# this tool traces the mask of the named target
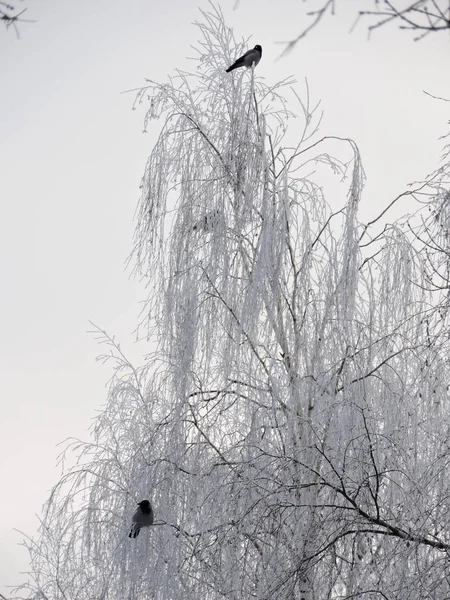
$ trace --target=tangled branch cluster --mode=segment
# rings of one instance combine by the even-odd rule
[[[448,0],[418,0],[404,4],[406,0],[365,0],[365,2],[359,2],[359,8],[355,12],[356,18],[353,29],[360,20],[369,21],[368,27],[369,35],[378,28],[391,24],[396,24],[402,30],[408,30],[415,33],[414,41],[417,41],[430,34],[450,29],[450,5]],[[308,26],[295,38],[287,43],[284,53],[288,52],[303,38],[322,21],[326,15],[334,15],[338,7],[344,4],[338,0],[308,0],[311,4],[319,2],[320,6],[306,13],[310,20]],[[367,9],[361,8],[365,3]]]
[[[6,28],[13,27],[18,37],[19,33],[17,24],[21,22],[34,22],[23,17],[23,16],[27,9],[27,8],[20,10],[16,2],[15,2],[0,0],[0,20],[5,24]]]

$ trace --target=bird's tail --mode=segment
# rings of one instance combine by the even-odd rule
[[[140,528],[133,524],[130,531],[129,536],[129,538],[135,538],[139,535],[140,529]]]

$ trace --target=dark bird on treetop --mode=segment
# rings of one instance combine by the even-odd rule
[[[237,68],[244,67],[244,66],[248,68],[258,65],[261,59],[262,53],[262,48],[260,45],[256,45],[253,49],[249,50],[242,56],[235,61],[225,72],[229,72]]]
[[[132,524],[131,529],[129,535],[130,538],[136,538],[139,534],[141,528],[144,527],[151,526],[154,521],[154,515],[152,507],[149,500],[144,500],[138,503],[138,507],[134,514],[132,518]]]

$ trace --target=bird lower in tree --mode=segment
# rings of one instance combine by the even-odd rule
[[[260,45],[256,45],[253,49],[248,50],[245,54],[236,60],[226,71],[227,73],[233,70],[241,67],[245,67],[250,68],[257,65],[260,61],[262,56],[262,48]]]
[[[139,534],[141,528],[151,526],[154,521],[154,515],[152,507],[149,500],[144,500],[138,503],[138,507],[134,514],[132,518],[132,524],[131,529],[129,535],[130,538],[136,538]]]

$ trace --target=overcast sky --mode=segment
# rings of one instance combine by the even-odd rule
[[[142,133],[143,111],[131,112],[133,95],[119,92],[142,85],[145,77],[161,81],[176,68],[192,68],[190,47],[199,37],[192,22],[201,18],[197,7],[208,8],[202,0],[132,0],[112,2],[108,0],[28,0],[28,16],[38,22],[21,26],[19,41],[12,30],[0,30],[0,202],[0,268],[2,288],[0,296],[1,433],[0,438],[0,592],[8,594],[6,587],[24,581],[18,572],[27,570],[27,553],[19,544],[22,538],[15,528],[34,536],[41,507],[61,472],[56,468],[58,443],[69,437],[88,438],[88,427],[105,400],[109,369],[94,362],[101,350],[88,332],[90,319],[118,338],[125,352],[139,364],[146,344],[134,344],[133,332],[145,293],[123,268],[132,246],[133,216],[139,197],[140,178],[154,139]],[[450,36],[441,33],[414,44],[411,36],[394,28],[378,30],[369,42],[362,22],[350,36],[355,0],[340,0],[338,16],[324,21],[283,60],[276,60],[282,48],[276,42],[294,38],[305,25],[305,3],[294,0],[241,0],[234,11],[235,0],[222,0],[222,8],[238,39],[251,36],[250,45],[262,44],[264,54],[257,73],[271,83],[292,73],[301,83],[307,76],[313,99],[321,99],[324,116],[321,133],[354,138],[360,149],[368,180],[362,206],[363,217],[374,215],[412,181],[422,179],[437,167],[444,141],[437,139],[448,132],[448,103],[435,101],[422,91],[450,98]]]

